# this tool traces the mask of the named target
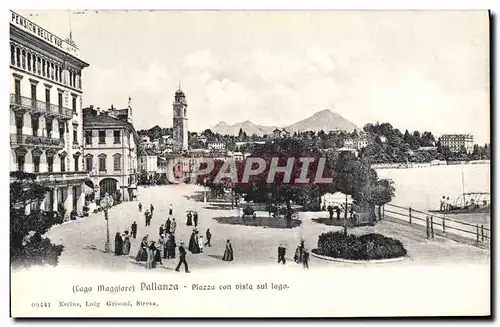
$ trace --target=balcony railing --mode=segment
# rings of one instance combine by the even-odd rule
[[[26,97],[14,94],[10,94],[10,104],[11,108],[17,108],[32,111],[38,112],[44,114],[51,114],[66,119],[72,119],[73,111],[67,108],[60,106],[41,101]]]
[[[37,180],[41,182],[48,182],[69,181],[74,181],[83,180],[87,178],[89,178],[89,172],[85,171],[81,171],[77,172],[48,172],[38,173],[37,176]]]
[[[24,146],[36,146],[52,148],[57,149],[62,149],[64,146],[64,140],[60,139],[50,138],[46,137],[36,136],[22,134],[18,134],[12,133],[14,134],[10,134],[10,141],[11,145]]]

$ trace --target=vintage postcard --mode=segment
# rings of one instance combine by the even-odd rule
[[[355,317],[490,316],[491,179],[489,17],[488,11],[173,11],[146,10],[12,10],[9,15],[10,37],[9,109],[11,317]]]

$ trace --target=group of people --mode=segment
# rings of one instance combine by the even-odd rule
[[[157,245],[155,241],[150,241],[148,235],[144,236],[141,242],[140,247],[136,256],[135,260],[139,262],[146,262],[146,269],[151,269],[156,267],[158,262],[161,266],[163,263],[162,259],[175,259],[176,253],[175,253],[177,245],[176,244],[175,235],[170,233],[165,236],[163,233],[157,243]]]
[[[156,242],[147,235],[142,238],[135,260],[139,262],[145,262],[146,269],[151,269],[157,267],[157,264],[163,265],[163,260],[175,259],[177,246],[175,235],[177,224],[175,218],[171,217],[173,214],[173,208],[171,204],[169,207],[169,216],[164,224],[160,225],[158,232],[159,238]],[[206,238],[199,234],[198,227],[198,213],[191,210],[187,212],[187,217],[186,226],[195,226],[192,232],[187,250],[194,254],[202,253],[205,246],[211,247],[212,232],[208,228],[205,234]],[[117,232],[115,238],[115,255],[129,255],[131,246],[130,237],[137,238],[137,224],[135,220],[130,228],[131,233],[127,230],[121,234]],[[294,257],[294,261],[298,264],[302,264],[304,268],[309,268],[309,253],[304,244],[303,239],[297,246]],[[178,246],[179,254],[179,261],[175,269],[178,272],[183,265],[185,272],[190,272],[186,258],[187,253],[182,240]],[[228,239],[225,245],[225,249],[222,258],[223,261],[234,261],[234,251],[230,240]],[[286,264],[286,247],[281,243],[278,248],[278,263]],[[145,210],[146,226],[150,226],[150,222],[154,211],[154,207],[151,203],[149,210]],[[142,203],[139,202],[138,206],[139,212],[142,212]]]
[[[115,255],[119,256],[120,255],[128,255],[130,252],[131,244],[130,242],[129,231],[127,230],[120,234],[120,232],[116,232],[115,239]]]
[[[299,244],[297,246],[294,256],[294,261],[298,264],[302,264],[304,268],[309,268],[309,253],[307,249],[305,248],[305,244],[304,240],[301,240]],[[284,245],[280,244],[278,248],[278,263],[282,263],[284,266],[286,263],[286,259],[285,257],[286,253],[286,249]]]
[[[198,214],[196,211],[192,211],[190,209],[187,213],[186,218],[187,218],[186,223],[187,226],[192,226],[194,222],[194,226],[197,227],[198,225]]]
[[[447,197],[443,196],[440,201],[440,211],[447,211],[451,209],[452,205],[449,197]]]

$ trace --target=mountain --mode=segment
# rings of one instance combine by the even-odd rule
[[[288,126],[284,128],[291,132],[307,131],[309,130],[318,131],[322,130],[327,133],[332,130],[338,129],[340,130],[344,130],[348,132],[352,132],[354,130],[358,130],[358,127],[353,123],[347,119],[336,113],[328,109],[325,109],[314,114],[310,117]]]
[[[233,135],[237,136],[239,132],[240,128],[245,131],[248,136],[255,134],[261,136],[265,134],[271,134],[275,127],[272,127],[255,124],[253,122],[246,120],[248,121],[241,122],[231,125],[224,122],[220,122],[216,125],[211,128],[211,132],[218,133],[224,135]]]
[[[337,129],[344,130],[351,132],[358,127],[350,121],[338,114],[328,109],[318,112],[305,119],[285,127],[284,128],[292,133],[295,132],[311,130],[316,131],[322,130],[326,132]],[[248,135],[256,134],[260,136],[267,134],[272,134],[276,126],[269,126],[259,125],[247,120],[247,121],[237,123],[233,125],[230,125],[222,121],[211,128],[212,132],[224,135],[238,135],[240,128]]]

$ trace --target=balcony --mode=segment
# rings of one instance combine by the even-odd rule
[[[48,115],[63,119],[71,119],[73,115],[73,111],[67,108],[45,102],[14,94],[10,94],[10,108],[14,110],[19,110],[26,111]]]
[[[54,183],[63,182],[77,182],[82,181],[89,178],[89,172],[85,171],[80,171],[78,172],[49,172],[37,173],[37,180],[40,182],[56,182]]]
[[[28,135],[22,134],[18,134],[12,133],[14,134],[10,134],[10,142],[11,146],[19,147],[20,146],[31,146],[31,147],[35,146],[44,148],[59,149],[64,148],[64,139],[58,139],[45,137]]]

